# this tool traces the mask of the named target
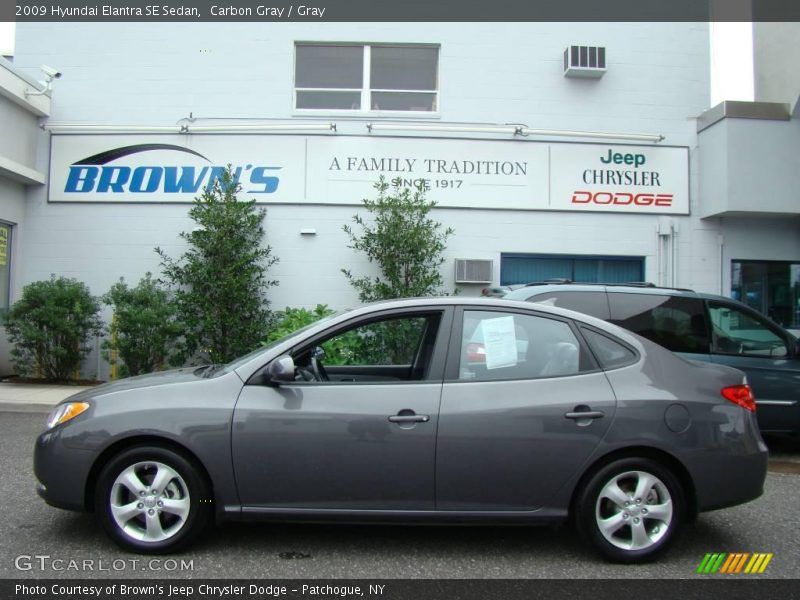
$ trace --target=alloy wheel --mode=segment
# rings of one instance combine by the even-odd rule
[[[191,500],[187,484],[177,471],[164,463],[155,461],[144,461],[132,464],[120,472],[111,487],[109,501],[110,511],[115,523],[126,536],[141,542],[162,542],[175,536],[186,524],[191,509]]]
[[[623,550],[633,551],[646,550],[657,544],[668,532],[674,521],[674,513],[672,497],[665,483],[655,475],[645,471],[637,470],[623,472],[612,477],[601,489],[596,501],[595,516],[597,527],[604,538],[612,545]]]

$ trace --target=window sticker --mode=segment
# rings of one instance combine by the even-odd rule
[[[484,340],[487,370],[513,366],[517,365],[517,345],[515,331],[514,316],[496,318],[483,320],[481,326]]]

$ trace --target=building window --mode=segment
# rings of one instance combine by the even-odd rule
[[[424,46],[304,44],[296,44],[295,71],[295,110],[323,110],[425,112],[436,112],[438,108],[438,47]]]
[[[501,285],[525,284],[532,282],[541,282],[556,279],[564,279],[579,283],[625,283],[642,281],[644,276],[644,258],[639,257],[554,255],[505,254],[501,255]]]
[[[0,222],[0,319],[3,319],[8,311],[10,300],[10,267],[11,245],[11,225]]]
[[[740,301],[767,316],[784,327],[794,329],[800,328],[800,262],[732,260],[732,298]]]

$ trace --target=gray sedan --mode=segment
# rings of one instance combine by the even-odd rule
[[[226,365],[182,369],[118,381],[75,395],[56,407],[34,448],[38,492],[49,504],[65,509],[95,511],[110,536],[125,548],[144,553],[172,552],[196,538],[211,520],[249,519],[457,523],[552,524],[572,519],[585,540],[610,559],[627,562],[650,561],[666,549],[681,524],[701,512],[747,502],[762,494],[768,453],[756,426],[754,399],[741,372],[724,366],[688,362],[655,344],[604,321],[562,309],[503,300],[443,298],[395,301],[370,305],[331,317]]]

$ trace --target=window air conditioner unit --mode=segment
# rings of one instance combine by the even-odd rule
[[[605,47],[571,45],[567,47],[564,52],[564,77],[597,78],[602,77],[606,71],[606,64]]]
[[[493,261],[481,259],[455,259],[455,283],[477,283],[484,284],[492,282],[492,277]]]

